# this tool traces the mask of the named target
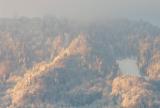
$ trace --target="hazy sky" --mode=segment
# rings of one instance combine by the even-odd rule
[[[115,18],[120,18],[139,19],[143,19],[150,22],[155,24],[160,25],[160,0],[0,0],[0,17],[4,17],[23,16],[28,16],[33,17],[37,16],[52,15],[59,17],[65,17],[76,20],[82,20],[86,21],[93,20],[98,20],[105,19],[114,17]]]

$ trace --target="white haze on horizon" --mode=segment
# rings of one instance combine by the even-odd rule
[[[147,21],[160,26],[160,20],[159,22],[160,16],[160,0],[0,0],[0,17],[9,17],[22,16],[35,17],[39,17],[47,15],[51,15],[53,16],[66,18],[81,21],[89,21],[100,20],[104,20],[108,18],[127,18],[137,20],[142,19],[145,21]]]

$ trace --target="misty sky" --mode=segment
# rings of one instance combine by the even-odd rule
[[[160,26],[160,0],[0,0],[0,17],[5,17],[24,16],[28,16],[33,17],[40,16],[51,15],[59,17],[65,17],[71,19],[83,21],[102,20],[109,18],[121,18],[138,19],[142,19],[144,20]]]

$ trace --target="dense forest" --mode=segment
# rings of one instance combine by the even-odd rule
[[[94,22],[85,24],[83,23],[78,23],[64,19],[58,19],[54,17],[32,18],[22,17],[20,18],[1,18],[0,21],[0,108],[160,108],[160,32],[160,28],[144,21],[131,21],[126,19],[114,20],[109,20],[102,22]],[[120,70],[117,61],[119,59],[123,59],[125,58],[137,58],[137,64],[140,70],[140,76],[124,75]]]

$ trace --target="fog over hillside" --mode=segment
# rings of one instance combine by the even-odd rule
[[[160,108],[160,19],[160,0],[0,0],[0,108]]]
[[[160,28],[144,21],[134,21],[125,19],[113,20],[109,20],[102,23],[97,22],[85,24],[80,24],[73,21],[61,19],[54,17],[32,18],[23,17],[19,18],[0,18],[0,91],[0,107],[5,108],[107,108],[159,108],[160,104],[159,101],[160,97],[159,93],[160,87],[159,83],[160,77],[159,66],[160,50],[160,46],[159,42],[160,38]],[[136,74],[131,69],[135,67],[138,68]],[[128,59],[128,63],[123,61]],[[128,69],[125,69],[126,65]],[[124,69],[127,72],[123,72]]]

